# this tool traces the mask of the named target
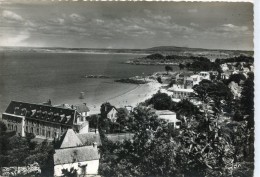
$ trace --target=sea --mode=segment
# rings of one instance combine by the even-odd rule
[[[124,78],[140,75],[149,75],[155,72],[162,71],[164,70],[164,66],[145,65],[134,65],[126,64],[125,62],[130,59],[145,56],[140,54],[134,54],[96,53],[89,53],[51,52],[5,51],[0,51],[0,112],[2,113],[7,107],[11,100],[35,103],[42,103],[50,99],[54,105],[62,104],[66,103],[71,104],[75,104],[84,102],[88,105],[93,105],[99,103],[108,101],[111,98],[133,90],[138,85],[114,82],[114,80]],[[96,78],[86,78],[85,75],[103,75],[109,77],[104,79]],[[80,98],[82,91],[84,94],[84,99]],[[174,66],[175,71],[179,69]]]

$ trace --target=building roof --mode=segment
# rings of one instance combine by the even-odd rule
[[[29,119],[35,119],[39,121],[50,122],[59,124],[63,124],[71,126],[73,125],[75,116],[77,113],[75,110],[71,109],[56,107],[54,107],[50,105],[37,104],[33,103],[28,103],[16,101],[11,101],[6,110],[5,113],[11,114],[19,116],[24,116]]]
[[[116,142],[122,142],[126,140],[132,140],[134,136],[134,134],[132,133],[119,133],[117,134],[106,134],[106,136],[109,141]]]
[[[79,104],[81,105],[76,105],[74,106],[77,111],[77,112],[81,113],[85,112],[89,112],[90,111],[89,108],[85,105],[87,104]]]
[[[176,115],[176,113],[172,111],[168,110],[155,110],[155,114],[160,115]]]
[[[181,92],[193,92],[193,89],[189,89],[177,88],[169,88],[168,91],[172,91]]]
[[[179,77],[188,77],[192,75],[194,73],[190,72],[183,72],[179,74]]]
[[[76,134],[78,138],[79,138],[83,145],[92,145],[95,141],[97,144],[97,146],[100,146],[101,144],[100,134],[99,133],[91,132],[87,132],[89,133],[80,134]]]
[[[168,110],[156,110],[155,113],[158,117],[159,119],[163,119],[169,122],[179,122],[181,121],[176,118],[176,113]]]
[[[80,147],[76,147],[72,148],[60,149],[55,150],[54,159],[54,165],[67,164],[71,163],[89,161],[94,160],[98,160],[100,159],[100,155],[97,148],[92,146],[84,146]]]
[[[64,136],[62,138],[60,148],[66,148],[73,147],[82,146],[83,144],[74,131],[75,130],[69,129],[68,129]]]

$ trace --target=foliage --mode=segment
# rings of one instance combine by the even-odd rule
[[[165,93],[157,92],[157,93],[152,96],[152,97],[148,102],[149,106],[151,104],[153,105],[155,109],[160,110],[168,110],[172,109],[174,103],[172,101],[170,96],[169,96]]]
[[[208,123],[200,125],[201,123],[190,126],[180,130],[177,136],[172,135],[167,123],[157,118],[157,116],[146,107],[138,107],[134,109],[132,117],[133,131],[135,134],[133,140],[119,143],[106,142],[101,149],[101,157],[100,174],[103,176],[164,176],[206,177],[207,176],[232,177],[236,174],[241,177],[246,174],[242,171],[245,169],[249,175],[253,173],[253,166],[248,163],[244,163],[246,156],[245,151],[248,151],[249,146],[247,144],[248,131],[244,123],[226,124],[219,125],[214,121],[207,122],[212,119],[203,120]]]
[[[192,119],[196,117],[201,114],[201,113],[197,107],[188,100],[186,99],[182,100],[180,102],[176,103],[176,105],[173,111],[174,111],[179,115],[186,117],[186,119]]]
[[[185,68],[185,65],[181,63],[179,65],[179,69],[181,70]]]
[[[227,83],[228,84],[233,81],[239,85],[240,85],[240,81],[242,81],[246,80],[246,78],[243,74],[239,73],[241,74],[234,74],[230,75],[230,76]]]
[[[151,60],[156,59],[164,59],[165,58],[162,54],[156,53],[154,54],[152,54],[145,57],[148,59],[153,59]]]
[[[136,84],[144,84],[148,83],[148,82],[144,80],[140,80],[129,78],[125,78],[127,79],[123,79],[115,80],[115,82],[127,83]]]
[[[223,59],[216,59],[215,62],[221,64],[225,63],[240,62],[244,62],[248,63],[249,62],[253,63],[254,62],[254,58],[250,56],[249,56],[239,55],[241,56],[234,57]]]
[[[172,79],[168,85],[168,87],[172,87],[175,83],[176,85],[176,80],[174,79]]]
[[[253,73],[249,73],[247,78],[242,86],[241,99],[241,109],[243,113],[243,114],[247,116],[248,126],[251,128],[255,127],[254,126],[254,75]]]
[[[161,84],[163,83],[161,77],[157,77],[157,81]]]
[[[165,122],[158,119],[156,115],[148,109],[144,107],[138,107],[134,109],[132,117],[133,123],[133,131],[136,133],[132,141],[126,141],[122,143],[110,144],[105,144],[109,148],[104,148],[102,152],[100,174],[104,176],[176,176],[178,170],[174,168],[176,164],[174,159],[176,146],[175,147],[175,142],[169,140],[171,139],[168,133],[168,127]]]
[[[4,134],[6,132],[7,128],[5,124],[3,123],[5,122],[0,121],[0,135]]]
[[[89,127],[92,128],[97,129],[98,128],[98,124],[99,116],[95,114],[93,116],[92,114],[89,118]]]
[[[128,120],[128,114],[129,114],[127,109],[125,108],[120,108],[116,110],[118,111],[117,114],[117,118],[116,122],[119,124],[120,130],[121,131],[125,129],[126,127],[127,129],[128,123],[129,118]]]
[[[32,164],[36,162],[38,163],[41,169],[41,176],[45,176],[47,177],[51,175],[53,175],[53,157],[54,149],[52,145],[46,141],[43,142],[39,144],[37,144],[33,141],[34,135],[32,134],[26,134],[26,138],[22,137],[5,133],[3,133],[0,137],[0,143],[1,147],[0,152],[0,166],[10,167],[11,166],[26,166],[30,164]]]
[[[62,169],[62,177],[77,177],[77,170],[72,167],[72,168],[69,169],[71,170],[66,169]]]
[[[173,68],[171,66],[167,65],[166,64],[165,69],[167,73],[167,75],[169,71],[173,71]]]

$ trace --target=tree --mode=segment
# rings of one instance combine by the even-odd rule
[[[229,83],[233,81],[239,85],[240,85],[240,81],[242,81],[246,80],[246,77],[242,74],[234,74],[230,75],[230,76],[228,80],[228,84]]]
[[[124,130],[124,129],[128,124],[128,112],[126,108],[120,108],[116,110],[118,111],[117,114],[117,118],[116,122],[119,124],[120,130],[120,131]]]
[[[4,122],[0,121],[0,135],[4,134],[6,132],[7,128]]]
[[[184,69],[185,65],[181,63],[179,64],[179,68],[180,70]]]
[[[253,73],[249,73],[247,78],[242,86],[241,99],[241,108],[244,114],[245,115],[247,116],[248,124],[249,127],[252,128],[254,127],[254,75]]]
[[[161,84],[163,83],[161,77],[157,77],[157,81]]]
[[[178,164],[175,163],[175,152],[177,145],[174,141],[170,141],[171,137],[167,132],[169,132],[167,124],[163,121],[159,119],[156,115],[147,108],[143,107],[138,107],[134,109],[132,116],[133,124],[133,130],[132,130],[135,134],[132,141],[126,141],[122,143],[113,144],[109,144],[108,148],[103,149],[100,172],[101,176],[167,176],[177,176],[179,171],[174,167]]]
[[[103,103],[101,106],[101,110],[100,108],[101,115],[99,121],[99,125],[101,129],[105,130],[105,132],[110,132],[111,128],[111,122],[107,117],[108,112],[110,111],[113,106],[108,102],[105,102],[107,103]]]
[[[99,115],[94,114],[96,115],[91,115],[89,118],[89,126],[90,128],[94,128],[95,129],[95,133],[98,128]]]
[[[191,63],[188,62],[188,64],[187,62],[185,67],[189,70],[190,66],[191,68]]]
[[[165,69],[167,73],[167,76],[169,71],[173,71],[173,68],[171,66],[167,65],[166,64]]]
[[[193,86],[193,89],[194,91],[200,99],[204,102],[206,102],[207,98],[208,100],[210,90],[212,85],[212,82],[208,80],[203,80],[197,85]]]
[[[176,105],[173,111],[174,111],[180,115],[186,117],[184,118],[188,119],[190,120],[185,120],[187,121],[191,121],[190,119],[191,119],[199,117],[197,116],[201,114],[198,108],[189,101],[185,99],[183,100],[179,101],[181,102],[176,103]]]
[[[152,96],[152,97],[148,102],[148,104],[152,104],[153,105],[155,109],[160,110],[168,110],[172,108],[173,104],[173,103],[170,96],[169,96],[165,93],[157,92],[157,93]]]
[[[72,167],[72,168],[69,169],[71,170],[66,169],[62,169],[62,177],[77,177],[77,170]]]
[[[145,57],[148,59],[153,59],[151,60],[160,59],[165,59],[165,58],[162,54],[156,53],[154,54],[152,54]]]

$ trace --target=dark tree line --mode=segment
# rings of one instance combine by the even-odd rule
[[[253,98],[253,75],[250,75],[245,81],[243,85],[242,97],[238,104],[240,108],[236,107],[230,90],[224,82],[220,81],[209,81],[205,80],[193,88],[196,95],[203,103],[200,109],[187,100],[183,100],[178,103],[173,103],[168,95],[159,92],[140,106],[134,109],[134,113],[129,116],[131,130],[134,134],[134,138],[130,141],[125,141],[122,143],[114,143],[107,141],[102,147],[101,151],[102,157],[101,156],[100,174],[104,176],[145,176],[200,177],[212,176],[227,177],[242,177],[253,176],[254,163],[253,128],[252,124],[254,107]],[[179,118],[185,118],[185,125],[178,130],[174,130],[170,129],[166,122],[157,118],[157,116],[146,106],[151,105],[156,109],[162,110],[167,109],[177,112],[181,117]],[[223,109],[229,108],[231,116],[237,109],[241,110],[242,119],[238,121],[229,120],[228,122],[223,119]]]
[[[53,170],[54,164],[53,160],[54,148],[53,144],[46,141],[38,144],[34,141],[33,142],[34,135],[28,133],[24,139],[24,137],[16,136],[14,132],[7,132],[4,123],[0,122],[1,131],[0,136],[0,167],[8,167],[12,166],[16,167],[21,166],[26,166],[36,162],[40,165],[41,172],[40,176],[46,177],[53,176]],[[37,174],[31,174],[31,176],[37,176]]]

